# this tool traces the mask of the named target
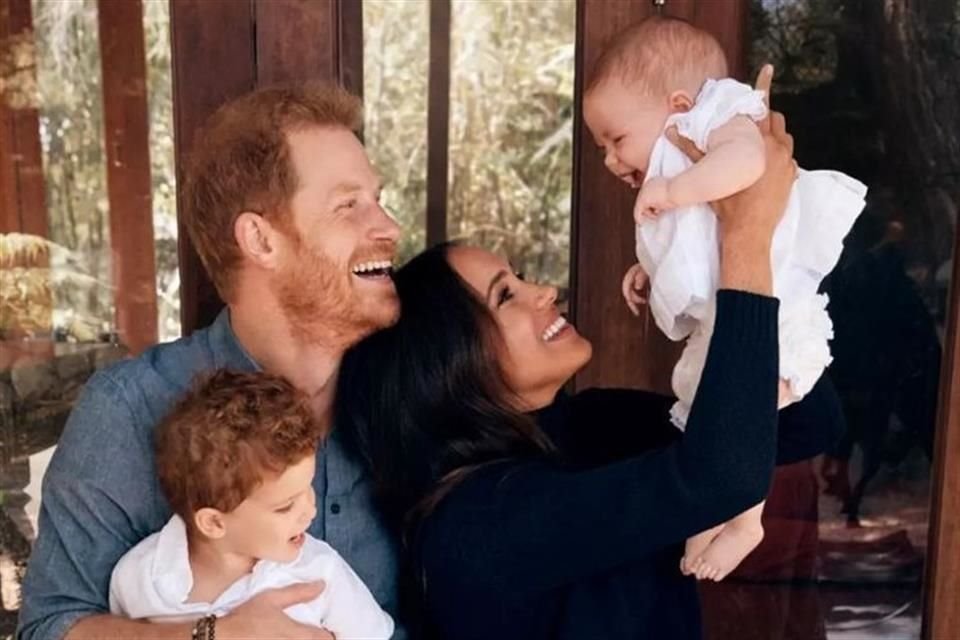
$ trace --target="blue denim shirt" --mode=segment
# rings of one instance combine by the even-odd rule
[[[88,382],[72,412],[43,481],[38,535],[23,586],[17,638],[24,640],[53,640],[64,637],[69,628],[85,615],[108,613],[108,588],[112,569],[121,556],[146,536],[162,528],[172,514],[156,477],[153,444],[153,429],[197,375],[218,368],[251,371],[259,368],[235,338],[225,309],[212,326],[172,343],[156,346],[139,357],[122,362],[96,374]],[[328,542],[352,566],[384,608],[396,618],[397,600],[397,544],[373,506],[370,482],[357,461],[348,456],[335,433],[318,453],[314,486],[317,497],[317,515],[309,529],[311,534]],[[406,637],[400,628],[393,638]]]

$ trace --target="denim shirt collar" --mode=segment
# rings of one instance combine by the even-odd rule
[[[209,344],[215,368],[225,368],[248,372],[261,371],[262,367],[253,359],[240,343],[231,326],[229,307],[224,307],[210,327],[208,335]]]

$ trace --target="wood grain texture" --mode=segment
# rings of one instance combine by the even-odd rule
[[[573,213],[571,222],[572,282],[571,310],[576,326],[594,344],[594,356],[590,364],[576,378],[575,387],[609,386],[639,388],[669,393],[671,372],[682,346],[668,341],[659,330],[647,309],[640,318],[633,317],[624,304],[620,291],[623,274],[635,261],[632,210],[635,194],[605,169],[602,156],[582,121],[583,88],[595,60],[612,37],[628,26],[653,14],[655,10],[648,1],[610,2],[603,0],[578,0],[577,46],[575,92]],[[733,70],[742,68],[745,27],[748,4],[746,0],[669,0],[664,14],[685,18],[714,34],[725,48]]]
[[[146,67],[142,0],[98,0],[98,16],[101,57],[105,145],[106,149],[112,271],[116,322],[121,341],[136,355],[157,341],[157,296],[152,207]]]
[[[431,0],[429,12],[430,31],[428,85],[428,124],[426,241],[429,248],[447,239],[447,227],[449,160],[449,137],[451,36],[452,16],[451,0]]]
[[[256,58],[254,34],[254,6],[249,2],[230,0],[170,0],[175,132],[175,146],[178,192],[178,209],[182,210],[182,186],[194,138],[203,121],[226,101],[252,90],[256,84]],[[222,302],[207,275],[188,237],[187,231],[181,223],[179,230],[179,264],[181,279],[181,322],[184,335],[209,324],[222,307]]]
[[[923,633],[924,640],[942,640],[955,637],[960,626],[960,517],[960,400],[960,262],[954,259],[946,336],[944,342],[944,356],[940,380],[940,391],[932,477],[928,554],[926,562]],[[960,234],[955,240],[954,256],[960,249]]]
[[[36,82],[36,66],[34,62],[23,68],[11,68],[6,70],[14,81],[0,90],[0,233],[9,232],[28,233],[47,238],[49,231],[46,204],[41,145],[39,131],[39,118],[35,95],[19,90]],[[30,0],[0,0],[0,56],[9,61],[32,61],[35,54],[31,4]]]
[[[255,2],[255,38],[257,70],[256,83],[258,87],[294,82],[328,82],[337,78],[339,65],[338,54],[338,2],[334,0],[259,0]]]

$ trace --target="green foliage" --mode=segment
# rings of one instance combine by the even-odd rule
[[[537,2],[482,2],[454,0],[452,7],[452,33],[449,147],[448,234],[498,251],[533,279],[567,286],[569,267],[569,228],[571,193],[575,5],[573,0],[545,0]],[[366,141],[375,163],[388,182],[387,203],[404,226],[403,259],[424,247],[426,164],[427,69],[429,33],[428,2],[365,1],[364,5]]]
[[[50,239],[79,257],[84,272],[99,281],[110,282],[110,248],[103,131],[101,76],[95,1],[61,2],[54,0],[33,0],[33,10],[37,58],[36,62],[39,99],[40,126]],[[99,319],[108,324],[113,315],[113,302],[110,288],[97,288],[89,290],[79,289],[67,295],[66,304],[86,316]]]
[[[74,260],[73,271],[87,275],[100,285],[68,291],[56,303],[61,313],[77,313],[108,330],[113,324],[113,296],[110,271],[109,206],[107,198],[102,106],[101,65],[95,0],[32,0],[36,48],[37,87],[50,239],[68,249]],[[164,0],[144,0],[151,162],[161,340],[179,335],[179,280],[177,272],[175,194],[168,2]]]
[[[413,0],[398,2],[387,0],[367,0],[363,3],[365,142],[374,164],[384,180],[383,204],[395,216],[403,229],[399,258],[404,262],[425,247],[427,105],[428,21],[428,0]]]

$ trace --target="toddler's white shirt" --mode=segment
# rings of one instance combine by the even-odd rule
[[[263,560],[257,562],[252,571],[231,585],[214,603],[186,602],[194,582],[189,561],[185,522],[176,514],[161,530],[147,537],[121,558],[111,576],[109,600],[111,613],[134,619],[146,619],[156,622],[175,622],[190,621],[209,614],[224,615],[263,591],[305,582],[325,581],[325,590],[314,600],[284,609],[288,616],[301,623],[327,629],[339,640],[390,639],[394,630],[394,621],[380,607],[366,586],[337,552],[327,544],[307,534],[299,555],[293,562],[284,564]]]

